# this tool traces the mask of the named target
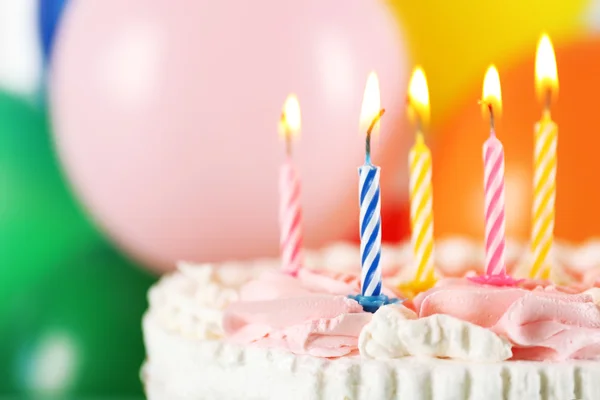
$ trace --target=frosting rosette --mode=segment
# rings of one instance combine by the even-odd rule
[[[448,315],[436,314],[419,319],[414,312],[401,305],[385,305],[375,312],[371,321],[363,329],[359,338],[359,349],[361,355],[368,358],[383,359],[399,358],[409,356],[447,358],[458,359],[479,362],[499,362],[508,359],[512,356],[511,345],[505,340],[490,330],[453,317]]]
[[[530,291],[522,288],[507,288],[475,285],[464,281],[441,282],[439,286],[417,296],[414,301],[414,306],[420,318],[436,314],[446,314],[491,330],[497,334],[509,340],[513,346],[513,359],[560,361],[570,359],[600,359],[600,309],[594,302],[592,295],[587,293],[575,294],[562,292],[553,287],[539,288]]]

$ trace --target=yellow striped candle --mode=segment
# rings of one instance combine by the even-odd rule
[[[432,167],[432,160],[431,153],[424,141],[422,133],[418,131],[415,144],[410,151],[409,157],[410,177],[410,210],[412,233],[412,243],[416,272],[413,281],[427,284],[434,284],[433,239],[433,223],[431,171]]]
[[[421,129],[428,123],[429,115],[429,96],[426,78],[422,68],[418,67],[414,71],[409,86],[408,103],[408,110],[409,116],[416,128],[416,141],[409,154],[409,168],[410,172],[409,183],[413,254],[416,271],[413,281],[410,285],[414,293],[430,287],[435,283],[434,272],[434,248],[433,225],[432,192],[432,158],[431,153],[425,142]]]
[[[539,42],[536,57],[536,90],[545,107],[542,118],[535,126],[534,157],[534,179],[531,244],[533,259],[530,275],[531,278],[548,279],[551,267],[551,263],[548,257],[553,243],[555,212],[556,184],[558,126],[551,118],[550,107],[553,98],[558,93],[558,82],[556,62],[551,42],[547,35],[543,35]]]

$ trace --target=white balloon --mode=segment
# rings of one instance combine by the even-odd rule
[[[23,95],[32,95],[36,93],[40,85],[43,72],[43,61],[40,38],[38,32],[38,0],[0,0],[0,88]]]
[[[600,0],[591,0],[590,7],[586,11],[585,16],[587,20],[588,24],[592,31],[596,32],[600,32]]]

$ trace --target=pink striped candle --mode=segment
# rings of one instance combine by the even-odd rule
[[[504,151],[503,146],[496,136],[493,127],[489,138],[483,145],[484,167],[485,209],[485,247],[486,251],[485,264],[485,271],[487,276],[506,276],[505,235],[506,228],[505,207],[505,187],[504,180],[505,166]]]
[[[475,282],[500,286],[509,286],[519,283],[506,273],[506,248],[505,187],[504,181],[505,169],[505,161],[503,145],[496,136],[494,123],[496,117],[500,115],[502,108],[500,83],[498,73],[495,67],[491,66],[485,75],[482,104],[485,114],[489,113],[490,127],[490,136],[483,146],[484,170],[485,211],[485,275],[471,279]]]
[[[302,243],[303,239],[302,228],[302,210],[300,202],[300,180],[293,165],[290,156],[282,166],[280,172],[280,240],[282,263],[282,268],[284,272],[294,276],[297,274],[302,265]]]
[[[293,136],[299,134],[301,122],[299,102],[296,96],[292,94],[286,100],[280,121],[279,130],[280,135],[284,137],[286,144],[286,160],[281,167],[279,184],[280,192],[280,207],[279,211],[280,231],[280,243],[282,263],[282,271],[295,277],[302,266],[302,244],[303,240],[302,223],[302,209],[300,201],[301,186],[299,177],[293,164],[291,155],[292,151],[291,141]]]

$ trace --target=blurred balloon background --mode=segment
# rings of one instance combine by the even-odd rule
[[[504,114],[499,127],[507,158],[508,231],[515,237],[527,239],[530,219],[532,128],[541,115],[533,87],[533,58],[540,31],[548,31],[555,44],[562,91],[552,113],[560,127],[556,235],[576,242],[598,234],[600,190],[593,184],[598,140],[594,119],[600,85],[600,0],[471,1],[467,0],[421,2],[362,0],[218,2],[184,0],[175,5],[167,0],[79,2],[72,0],[0,0],[0,377],[0,396],[67,398],[90,396],[143,396],[138,371],[144,356],[140,323],[153,273],[171,268],[177,257],[203,261],[277,254],[277,166],[284,154],[275,130],[281,106],[288,92],[297,92],[303,113],[303,135],[293,148],[303,179],[307,239],[310,246],[357,237],[356,166],[362,162],[363,148],[357,124],[365,77],[372,68],[378,71],[382,87],[382,103],[387,109],[375,158],[383,169],[383,239],[397,242],[408,233],[406,154],[413,135],[403,118],[406,77],[415,63],[421,64],[427,73],[432,105],[430,142],[434,153],[434,200],[437,236],[455,233],[482,236],[481,201],[481,147],[487,131],[477,106],[484,70],[491,61],[499,67],[504,96]]]
[[[251,3],[234,0],[189,2],[174,5],[169,1],[130,0],[127,7],[115,14],[122,0],[74,3],[63,21],[64,34],[56,45],[51,80],[51,105],[58,149],[72,183],[101,226],[124,248],[155,268],[171,268],[176,258],[217,260],[275,254],[278,248],[277,197],[278,167],[285,151],[276,130],[281,108],[289,92],[296,92],[301,104],[303,134],[294,146],[294,159],[304,177],[302,186],[306,245],[313,246],[336,239],[357,226],[355,172],[365,153],[357,127],[366,77],[373,68],[385,84],[381,101],[388,107],[387,125],[397,127],[381,138],[382,146],[404,149],[399,132],[407,70],[407,59],[401,34],[388,10],[377,2],[350,0],[341,8],[338,0],[315,0],[289,3],[276,0],[259,0]],[[111,24],[93,24],[96,19],[111,19]]]

